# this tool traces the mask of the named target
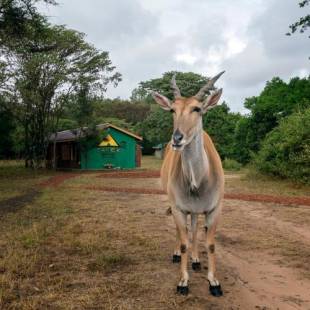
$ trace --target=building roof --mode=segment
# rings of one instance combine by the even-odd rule
[[[85,136],[85,132],[82,131],[81,128],[76,128],[78,129],[66,130],[58,132],[57,133],[56,138],[56,142],[65,142],[74,141],[81,137]],[[143,138],[125,129],[116,126],[109,123],[104,123],[106,124],[100,124],[95,127],[100,130],[101,130],[109,128],[113,128],[118,131],[122,132],[138,140],[142,141],[144,139]],[[55,134],[51,134],[50,141],[54,141],[55,137]],[[82,129],[86,130],[88,128],[86,127]]]

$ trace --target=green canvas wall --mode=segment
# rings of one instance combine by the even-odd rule
[[[119,146],[120,147],[96,147],[92,148],[81,154],[81,169],[103,169],[106,164],[112,164],[114,168],[119,167],[123,169],[130,169],[136,167],[136,141],[133,137],[128,135],[113,128],[109,128],[104,130],[104,132],[109,134],[112,136]]]

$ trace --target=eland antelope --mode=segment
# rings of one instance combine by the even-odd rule
[[[222,291],[219,282],[215,276],[215,232],[221,211],[224,188],[224,175],[220,158],[210,137],[203,129],[202,120],[203,114],[216,105],[222,95],[222,89],[216,89],[214,85],[217,79],[225,72],[221,72],[206,83],[195,96],[188,98],[182,97],[173,75],[171,85],[174,95],[173,101],[156,92],[152,93],[154,99],[163,109],[173,113],[174,128],[172,138],[166,149],[165,155],[161,170],[161,180],[164,188],[172,205],[171,210],[176,226],[176,243],[173,256],[173,262],[181,262],[181,279],[177,286],[177,292],[184,295],[188,294],[189,275],[187,269],[189,242],[187,227],[187,215],[191,214],[192,245],[191,249],[192,267],[196,271],[201,269],[198,253],[197,226],[198,215],[202,213],[205,217],[205,240],[208,256],[208,277],[210,293],[214,296],[222,296]]]

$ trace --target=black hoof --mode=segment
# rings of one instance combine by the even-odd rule
[[[209,290],[211,294],[212,295],[216,297],[219,297],[223,295],[222,288],[221,290],[221,285],[214,286],[210,285],[209,288]]]
[[[201,269],[201,263],[199,262],[192,262],[192,269],[195,271],[200,271]]]
[[[177,293],[181,294],[182,295],[188,295],[189,291],[189,290],[188,286],[179,286],[178,284],[177,289]]]
[[[179,255],[174,254],[172,260],[173,263],[180,263],[181,261],[181,256]]]

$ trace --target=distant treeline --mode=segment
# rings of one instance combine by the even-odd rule
[[[263,172],[300,181],[306,183],[310,183],[310,78],[293,78],[287,83],[276,77],[267,83],[259,96],[248,98],[244,101],[244,106],[249,112],[245,115],[230,111],[228,104],[224,102],[208,112],[203,119],[204,128],[211,136],[223,160],[234,160],[243,165],[253,163],[257,169]],[[82,124],[89,126],[100,123],[109,122],[124,128],[132,130],[143,136],[143,153],[151,154],[155,145],[169,141],[172,133],[172,116],[158,107],[153,101],[150,95],[151,90],[159,91],[168,97],[173,98],[169,85],[172,72],[167,72],[160,78],[142,82],[132,93],[131,100],[105,99],[94,97],[87,90],[71,96],[64,108],[56,130],[74,129]],[[23,129],[15,120],[9,111],[0,113],[0,157],[17,157],[23,155],[24,137]],[[192,73],[185,73],[177,72],[177,79],[178,84],[184,96],[192,96],[208,78]]]

